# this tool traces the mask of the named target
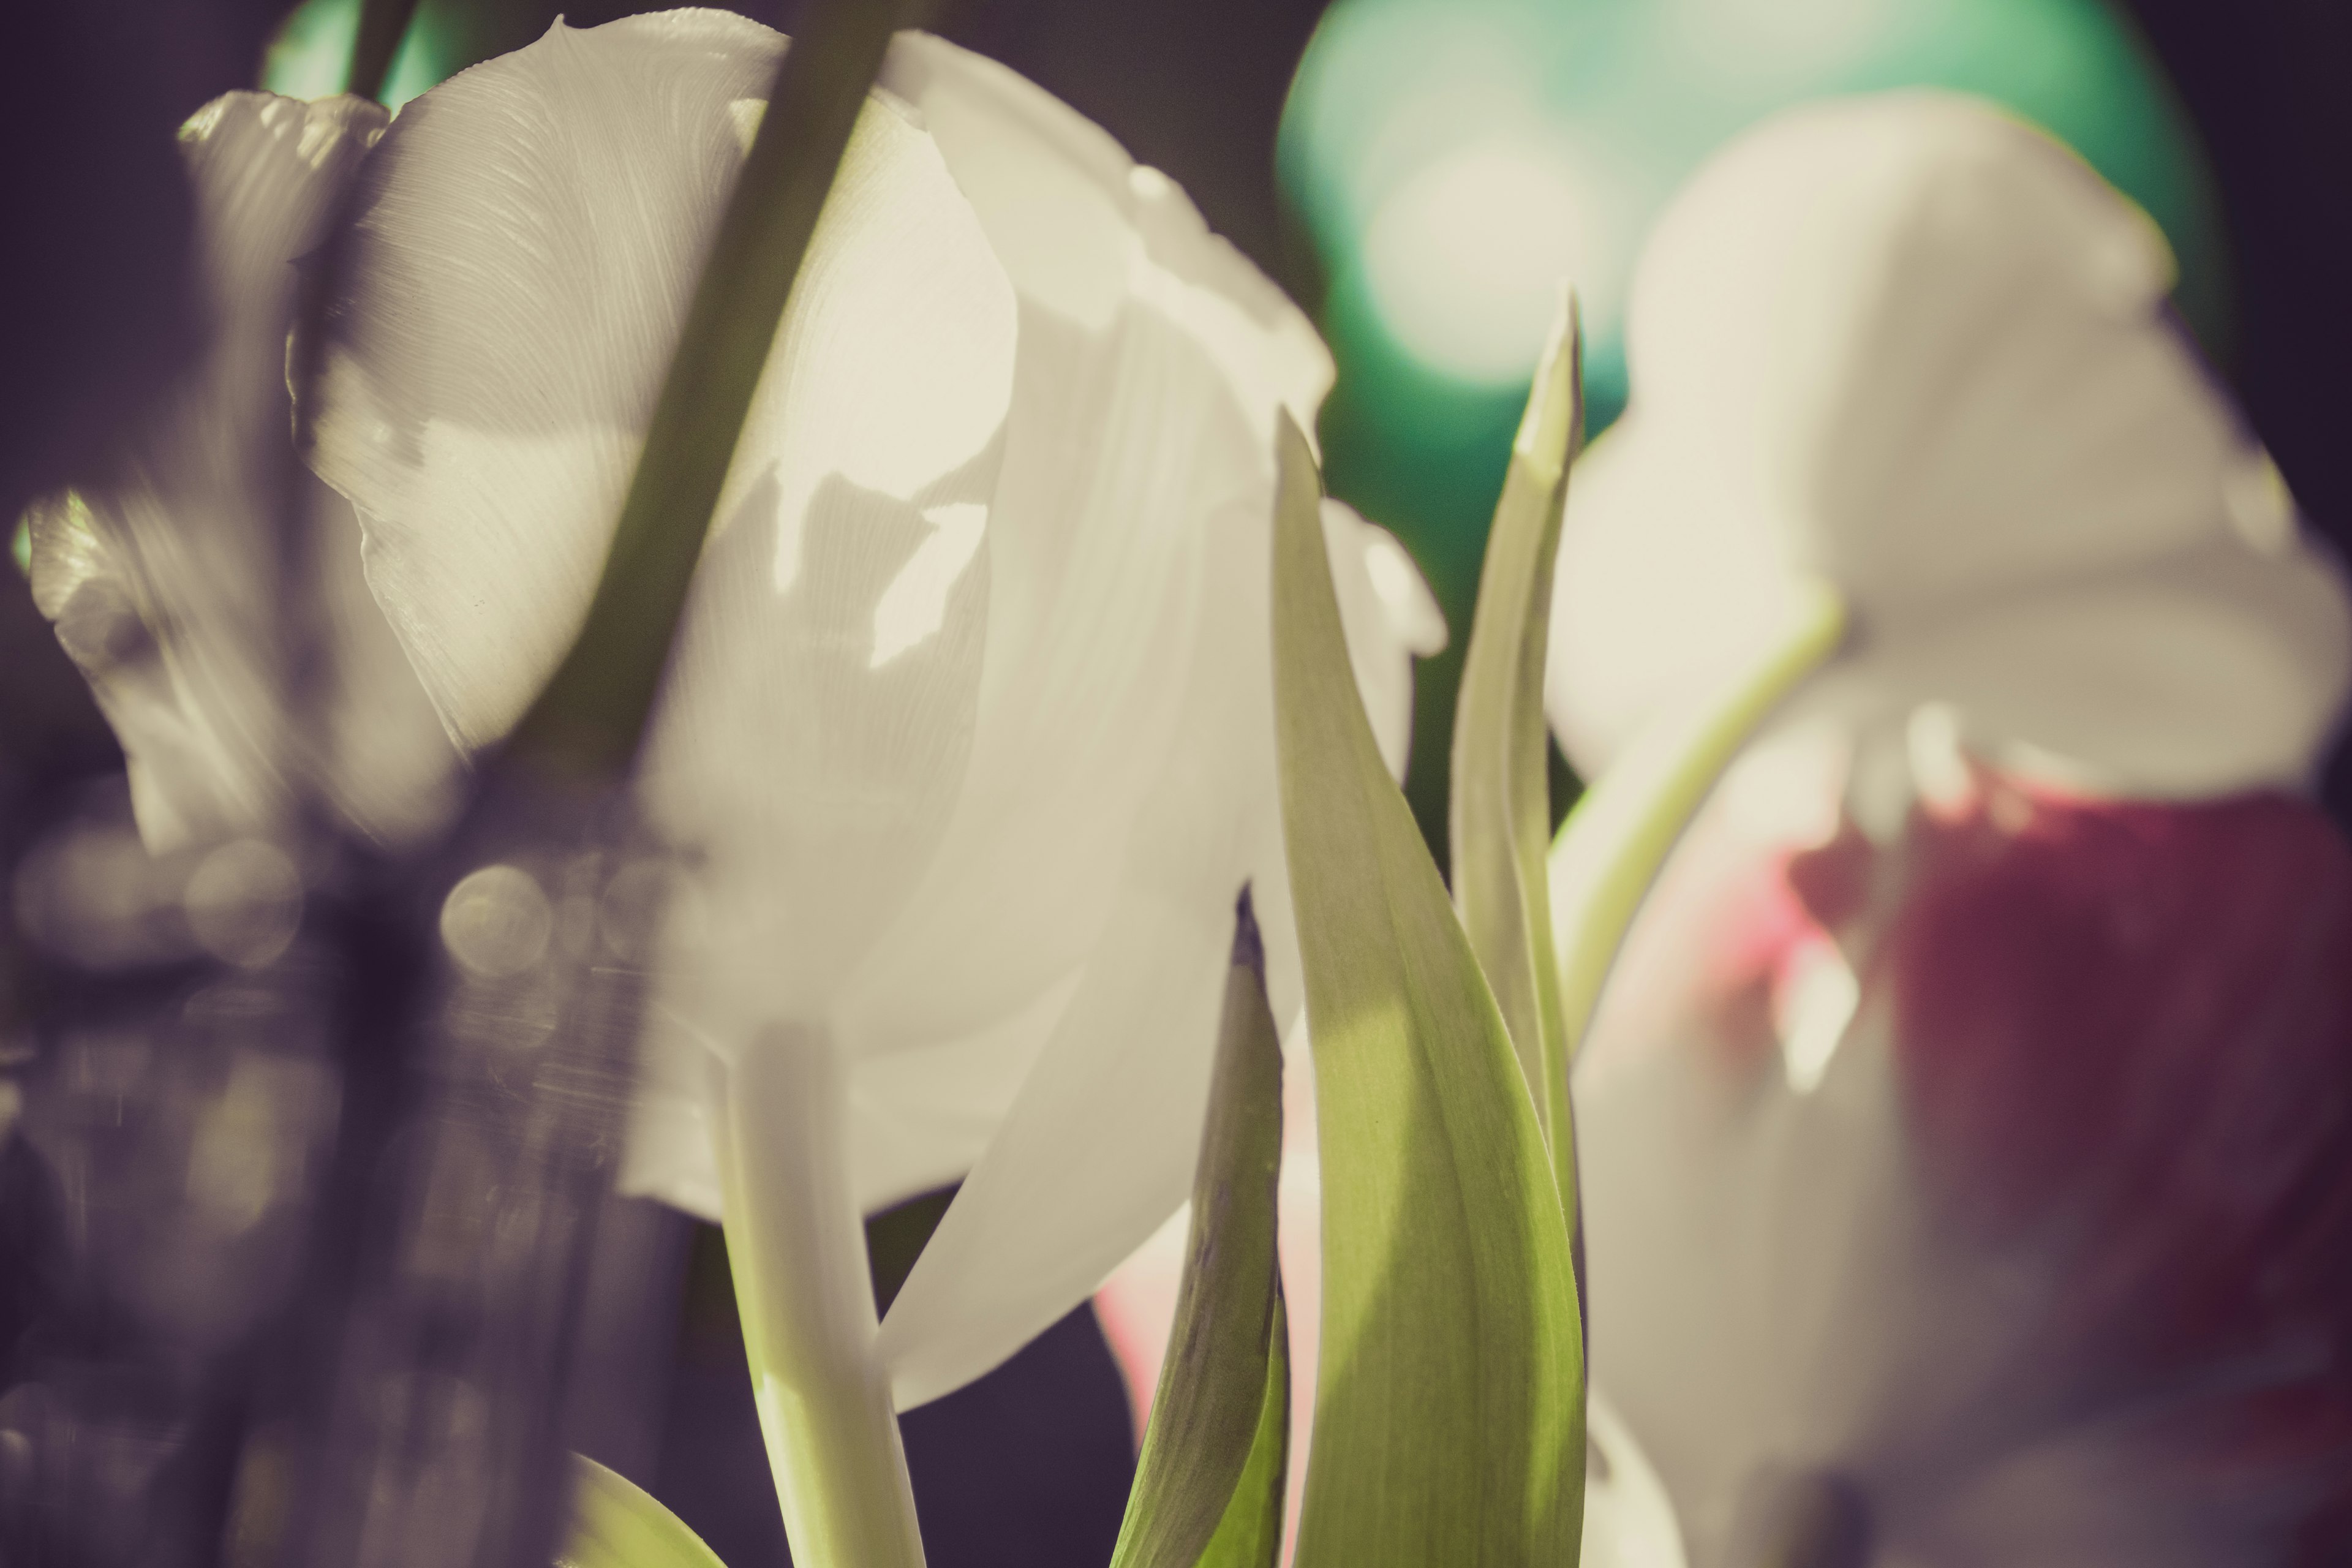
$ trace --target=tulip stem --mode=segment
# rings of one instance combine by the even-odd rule
[[[1809,584],[1777,639],[1756,662],[1703,700],[1654,719],[1577,804],[1555,842],[1548,868],[1566,1053],[1571,1062],[1587,1032],[1607,975],[1640,904],[1674,845],[1739,749],[1788,693],[1838,649],[1847,626],[1843,601],[1825,584]]]
[[[820,1030],[775,1028],[717,1073],[717,1141],[726,1237],[759,1415],[793,1559],[814,1568],[922,1568],[924,1556],[888,1379],[875,1352],[877,1324],[862,1222],[849,1183],[845,1130],[848,1112],[844,1067],[832,1042]]]

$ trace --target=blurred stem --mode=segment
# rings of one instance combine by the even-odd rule
[[[371,100],[379,99],[400,46],[417,9],[418,0],[364,0],[356,29],[346,92]]]
[[[810,0],[799,36],[785,53],[769,102],[712,243],[653,416],[601,579],[575,644],[516,730],[509,745],[565,770],[593,777],[620,773],[632,760],[657,693],[671,641],[746,415],[768,360],[794,279],[892,32],[929,13],[927,0]]]
[[[922,1568],[924,1556],[888,1379],[874,1353],[878,1323],[866,1259],[864,1226],[850,1188],[845,1131],[848,1120],[845,1070],[832,1042],[819,1030],[774,1028],[717,1073],[718,1153],[724,1204],[724,1228],[760,1418],[794,1562],[834,1568]]]
[[[1778,639],[1755,664],[1703,700],[1654,720],[1580,800],[1555,844],[1549,866],[1553,926],[1559,957],[1560,1007],[1567,1056],[1572,1061],[1591,1022],[1604,981],[1635,913],[1668,853],[1737,752],[1789,692],[1838,649],[1847,621],[1842,599],[1825,584],[1808,584]]]

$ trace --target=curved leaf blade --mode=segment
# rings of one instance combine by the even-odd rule
[[[1304,1568],[1380,1568],[1392,1563],[1568,1564],[1578,1561],[1584,1469],[1582,1375],[1568,1231],[1530,1098],[1498,1011],[1405,802],[1382,766],[1350,675],[1318,517],[1318,477],[1303,434],[1284,420],[1274,571],[1276,725],[1286,841],[1314,1041],[1323,1178],[1324,1297],[1316,1424],[1296,1561]]]
[[[1240,901],[1175,1322],[1112,1568],[1273,1568],[1278,1553],[1288,1434],[1287,1335],[1276,1251],[1276,1194],[1282,1131],[1280,1045],[1265,993],[1263,949],[1246,890]]]
[[[1575,1212],[1576,1179],[1565,1048],[1547,879],[1550,831],[1548,768],[1549,731],[1542,702],[1553,573],[1570,467],[1582,441],[1580,340],[1575,296],[1564,293],[1516,441],[1488,540],[1463,679],[1453,748],[1450,831],[1455,900],[1473,951],[1490,984],[1532,1093],[1565,1209]]]
[[[658,1501],[622,1476],[592,1459],[575,1454],[573,1513],[570,1538],[555,1558],[553,1568],[725,1568],[719,1558]]]
[[[1291,1374],[1287,1352],[1287,1322],[1285,1298],[1276,1291],[1260,1415],[1247,1459],[1222,1522],[1199,1558],[1195,1568],[1274,1568],[1279,1561],[1289,1451]]]
[[[1582,796],[1565,822],[1549,855],[1550,902],[1566,1056],[1571,1059],[1590,1024],[1611,967],[1637,909],[1681,833],[1745,742],[1793,689],[1839,648],[1847,627],[1843,601],[1826,584],[1810,584],[1774,643],[1758,661],[1696,701],[1653,719]]]

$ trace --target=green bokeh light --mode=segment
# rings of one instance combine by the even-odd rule
[[[286,20],[266,53],[262,84],[267,89],[289,97],[310,100],[334,96],[346,89],[362,0],[305,0]],[[420,5],[388,72],[380,100],[394,110],[447,78],[458,66],[458,30],[446,6]]]
[[[2179,308],[2210,348],[2225,349],[2229,334],[2225,251],[2210,174],[2183,114],[2138,37],[2100,0],[1340,0],[1310,44],[1285,116],[1279,154],[1284,182],[1330,272],[1361,271],[1357,291],[1377,309],[1361,325],[1380,328],[1426,370],[1469,385],[1524,385],[1548,318],[1550,275],[1572,269],[1586,298],[1595,412],[1612,415],[1624,395],[1620,312],[1623,286],[1643,235],[1676,186],[1727,137],[1775,110],[1809,98],[1927,84],[1981,93],[2053,132],[2152,214],[2180,258]]]
[[[2051,132],[2149,212],[2173,246],[2180,270],[2174,302],[2210,352],[2225,358],[2231,339],[2227,250],[2210,169],[2185,114],[2144,43],[2105,0],[1337,0],[1307,48],[1283,119],[1277,155],[1284,189],[1318,253],[1328,285],[1322,320],[1340,368],[1322,430],[1330,488],[1404,538],[1430,577],[1458,644],[1466,634],[1486,530],[1559,273],[1572,272],[1584,297],[1591,423],[1597,431],[1622,411],[1627,393],[1622,330],[1623,289],[1649,226],[1680,184],[1727,139],[1776,110],[1814,98],[1914,85],[1979,93]],[[1425,826],[1440,825],[1454,668],[1451,657],[1425,669],[1412,792]]]

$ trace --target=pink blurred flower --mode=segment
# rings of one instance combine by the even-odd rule
[[[1963,100],[1909,94],[1808,108],[1759,129],[1703,173],[1666,220],[1635,288],[1633,409],[1578,476],[1562,549],[1550,706],[1573,760],[1597,771],[1645,718],[1735,669],[1800,577],[1827,578],[1851,604],[1856,633],[1735,766],[1662,876],[1628,942],[1577,1068],[1595,1374],[1662,1471],[1697,1563],[2116,1565],[2342,1562],[2352,1546],[2352,852],[2302,791],[2344,700],[2349,618],[2338,574],[2299,540],[2284,488],[2161,309],[2170,262],[2147,221],[2040,133]]]

